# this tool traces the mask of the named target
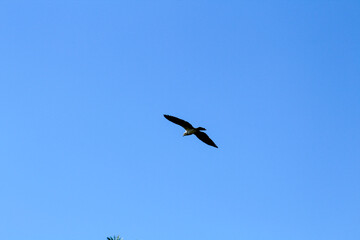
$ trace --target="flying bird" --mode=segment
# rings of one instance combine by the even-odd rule
[[[164,117],[168,120],[182,127],[186,130],[184,134],[182,135],[185,136],[195,134],[196,137],[205,143],[211,146],[218,148],[215,143],[211,140],[207,134],[201,131],[205,131],[206,129],[202,127],[194,128],[190,123],[186,121],[173,116],[167,115],[164,114]]]

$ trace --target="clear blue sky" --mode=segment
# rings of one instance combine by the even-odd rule
[[[119,234],[126,240],[241,239],[252,240],[359,240],[360,234],[360,1],[224,1],[7,1],[0,2],[0,192],[0,240],[18,238],[44,240],[84,239],[96,240]],[[204,127],[220,149],[209,147],[192,136],[182,137],[183,129],[166,120],[162,114],[170,114],[190,121],[193,125]]]

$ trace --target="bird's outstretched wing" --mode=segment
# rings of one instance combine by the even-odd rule
[[[198,132],[195,133],[196,137],[205,143],[211,146],[218,148],[216,145],[209,137],[206,133],[198,131]]]
[[[190,129],[194,127],[188,122],[178,118],[168,115],[165,115],[164,113],[164,117],[170,121],[181,126],[185,129]]]

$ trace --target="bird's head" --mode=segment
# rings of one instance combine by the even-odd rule
[[[189,135],[187,131],[185,132],[184,132],[183,136],[185,136]]]

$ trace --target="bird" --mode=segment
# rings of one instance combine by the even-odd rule
[[[164,114],[164,117],[168,120],[178,125],[179,125],[185,129],[185,134],[184,132],[183,136],[186,136],[194,134],[198,139],[207,144],[216,148],[218,148],[218,147],[209,137],[206,133],[203,132],[201,132],[206,130],[205,128],[201,127],[194,128],[190,123],[186,121],[173,116],[168,115]]]

